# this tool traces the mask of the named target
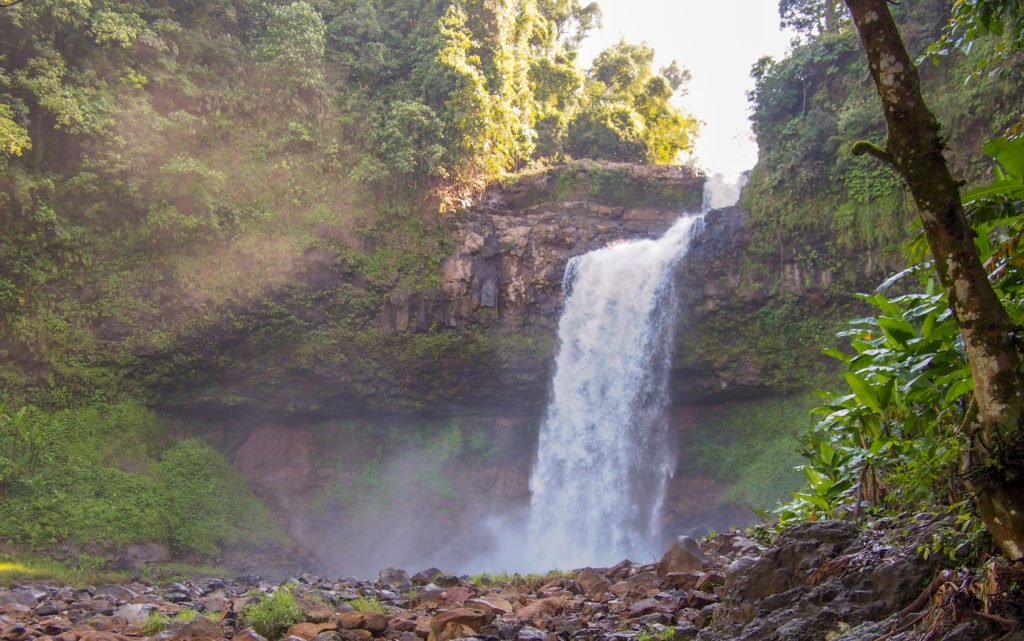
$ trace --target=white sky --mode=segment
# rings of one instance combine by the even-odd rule
[[[674,59],[693,74],[687,93],[681,101],[684,108],[705,123],[697,144],[697,164],[707,170],[733,176],[752,167],[756,161],[756,148],[749,125],[746,92],[754,86],[749,74],[751,66],[764,54],[779,59],[786,51],[791,35],[780,31],[776,0],[597,0],[603,12],[603,29],[593,34],[582,44],[580,63],[586,68],[599,51],[625,37],[629,43],[646,42],[656,50],[656,68],[661,68]]]

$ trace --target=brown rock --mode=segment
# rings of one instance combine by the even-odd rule
[[[593,595],[600,594],[606,592],[611,585],[610,581],[600,573],[592,568],[585,568],[576,573],[575,580],[587,595]]]
[[[307,622],[305,623],[299,623],[292,626],[286,631],[285,636],[293,636],[308,641],[324,631],[337,631],[337,623],[319,623]]]
[[[339,613],[337,624],[337,628],[339,631],[343,629],[356,629],[365,627],[366,620],[364,613],[356,611]]]
[[[553,616],[560,614],[570,609],[571,603],[567,599],[560,597],[549,597],[532,603],[524,607],[516,613],[515,618],[519,621],[532,621],[537,624]]]
[[[628,614],[630,618],[638,617],[653,613],[672,614],[679,609],[679,603],[669,599],[660,600],[649,598],[637,602],[630,607]]]
[[[372,633],[364,629],[339,629],[337,633],[343,641],[365,641],[373,637]]]
[[[663,578],[672,573],[694,573],[702,571],[711,563],[711,559],[701,550],[697,541],[687,536],[680,536],[673,541],[658,565],[657,572],[658,577]]]
[[[465,586],[456,586],[445,589],[438,595],[437,602],[440,607],[449,607],[463,603],[473,595],[473,591]]]
[[[301,597],[295,597],[296,602],[302,610],[305,619],[310,622],[315,623],[322,623],[327,621],[333,617],[334,613],[328,606],[318,601]]]
[[[429,641],[445,641],[449,639],[458,638],[465,629],[470,630],[469,636],[473,635],[493,619],[495,615],[465,608],[456,608],[437,615],[431,619]],[[459,632],[458,636],[451,635]]]
[[[466,601],[465,606],[472,609],[493,613],[497,615],[513,613],[514,609],[512,603],[505,599],[496,596],[488,595]]]
[[[222,641],[224,636],[223,631],[220,625],[201,616],[193,620],[185,623],[173,631],[165,639],[165,641]]]
[[[363,628],[375,634],[384,632],[387,628],[388,624],[388,616],[381,612],[369,610],[362,613],[364,616],[364,623]]]

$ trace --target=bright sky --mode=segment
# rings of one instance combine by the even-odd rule
[[[693,75],[682,105],[705,124],[697,144],[697,164],[712,173],[720,172],[730,177],[751,168],[756,163],[756,148],[749,125],[746,92],[754,87],[749,68],[762,56],[771,55],[778,60],[787,50],[791,35],[780,31],[776,0],[597,0],[603,12],[603,29],[583,42],[580,61],[586,67],[600,50],[619,41],[624,36],[629,43],[646,42],[656,50],[656,68],[661,68],[674,59]]]

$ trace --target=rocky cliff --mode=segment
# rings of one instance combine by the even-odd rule
[[[703,178],[687,168],[582,162],[519,176],[485,191],[477,200],[441,218],[444,253],[423,258],[388,240],[324,226],[317,229],[318,237],[293,260],[290,275],[257,299],[224,301],[212,318],[189,326],[165,349],[135,352],[141,359],[139,371],[165,408],[227,411],[256,409],[273,413],[351,416],[380,411],[463,411],[507,407],[540,409],[545,400],[548,372],[555,348],[555,331],[562,300],[561,279],[568,258],[618,240],[661,235],[682,211],[700,209]]]

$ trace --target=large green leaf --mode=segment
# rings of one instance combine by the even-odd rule
[[[848,383],[859,401],[877,413],[881,415],[882,409],[875,391],[869,383],[863,378],[853,372],[846,372],[844,375]]]

